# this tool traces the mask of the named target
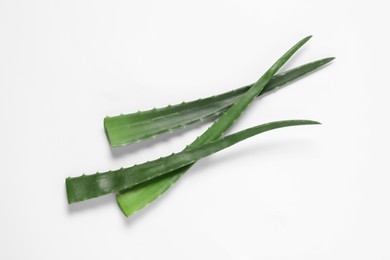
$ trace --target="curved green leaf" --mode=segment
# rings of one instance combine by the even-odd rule
[[[110,117],[106,117],[104,120],[105,131],[111,146],[122,146],[150,138],[179,129],[211,117],[221,115],[245,93],[254,85],[242,87],[219,95],[175,105],[171,105],[164,108],[159,108],[146,111],[142,111],[130,114]],[[261,95],[268,93],[288,84],[331,62],[335,58],[326,58],[305,64],[277,75],[273,77],[260,94]]]
[[[307,120],[288,120],[269,123],[250,128],[198,147],[194,148],[189,148],[185,151],[152,161],[124,169],[91,175],[85,175],[78,177],[66,179],[66,186],[68,202],[73,203],[93,198],[115,192],[138,185],[169,173],[174,170],[195,162],[205,157],[222,150],[246,139],[261,133],[275,129],[289,126],[315,124],[319,124],[318,122]]]

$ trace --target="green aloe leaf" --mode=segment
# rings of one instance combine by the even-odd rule
[[[221,138],[226,131],[232,126],[243,112],[254,100],[261,92],[281,67],[287,62],[289,58],[305,44],[311,37],[310,36],[303,39],[296,44],[272,65],[261,78],[240,97],[219,119],[190,145],[185,150],[191,149],[203,145]],[[172,186],[187,170],[191,168],[192,164],[175,170],[165,177],[136,188],[127,190],[118,194],[117,199],[118,205],[126,216],[130,216],[156,199]]]
[[[269,123],[250,128],[198,147],[188,149],[179,153],[124,169],[90,175],[85,175],[73,178],[66,178],[66,185],[68,202],[73,203],[82,201],[122,190],[128,188],[130,188],[169,173],[174,170],[195,162],[205,157],[222,150],[246,139],[261,133],[275,129],[289,126],[315,124],[319,124],[318,122],[307,120],[288,120]]]
[[[211,117],[221,115],[245,93],[253,84],[231,91],[207,98],[165,107],[123,115],[104,118],[104,125],[107,136],[111,146],[122,146],[150,138],[179,129]],[[305,64],[274,76],[259,95],[266,94],[302,77],[331,62],[334,58],[330,57]]]

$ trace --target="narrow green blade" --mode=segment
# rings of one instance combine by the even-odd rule
[[[247,129],[225,137],[213,142],[194,148],[189,149],[176,154],[124,169],[90,175],[85,175],[78,177],[66,179],[66,186],[68,202],[73,203],[82,201],[122,190],[128,188],[130,188],[166,174],[168,174],[174,170],[195,162],[205,157],[229,147],[246,139],[264,132],[283,127],[299,125],[318,124],[318,122],[307,120],[288,120],[269,123]]]
[[[122,146],[150,138],[179,129],[211,117],[221,115],[245,93],[253,84],[248,86],[239,88],[225,93],[203,99],[156,109],[129,114],[104,118],[104,125],[107,136],[111,146]],[[288,84],[316,70],[332,61],[335,58],[326,58],[305,64],[277,75],[273,77],[260,94],[261,95],[268,93]]]
[[[296,44],[272,65],[259,80],[242,95],[217,121],[191,144],[184,150],[186,150],[200,146],[219,139],[236,121],[245,110],[262,91],[272,78],[277,72],[297,50],[298,50],[312,37],[310,36],[303,39]],[[185,167],[174,171],[166,177],[158,180],[142,187],[143,191],[138,190],[141,188],[136,188],[134,193],[132,189],[119,193],[117,196],[117,201],[119,206],[126,216],[129,216],[150,203],[162,195],[162,193],[169,189],[192,165],[188,165]]]

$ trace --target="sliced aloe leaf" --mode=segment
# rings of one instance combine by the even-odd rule
[[[243,112],[261,92],[277,72],[297,50],[303,46],[311,37],[311,35],[301,40],[288,51],[271,66],[262,77],[239,98],[219,119],[190,145],[184,150],[186,150],[200,146],[216,140],[222,137],[225,132],[232,126]],[[117,195],[117,201],[121,209],[126,216],[129,216],[147,205],[159,197],[175,183],[192,165],[192,164],[180,169],[175,170],[164,178],[162,178],[155,182],[151,182],[141,188],[130,189]]]
[[[173,105],[163,108],[159,108],[146,111],[142,111],[130,114],[111,117],[104,118],[104,126],[109,142],[111,146],[122,146],[150,138],[179,129],[211,117],[221,115],[249,89],[252,85],[239,88],[225,93],[199,100]],[[335,58],[326,58],[309,63],[303,65],[274,76],[266,86],[260,95],[266,94],[302,77],[331,62]]]
[[[130,188],[169,173],[174,170],[195,162],[205,157],[222,150],[246,139],[261,133],[275,129],[289,126],[315,124],[319,124],[318,122],[307,120],[288,120],[269,123],[250,128],[225,137],[213,142],[175,154],[128,168],[124,169],[91,175],[85,175],[73,178],[67,178],[66,183],[68,202],[73,203],[82,201],[122,190],[128,188]]]

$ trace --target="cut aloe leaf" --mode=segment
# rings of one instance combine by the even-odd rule
[[[214,116],[218,116],[222,114],[247,91],[253,84],[248,86],[239,88],[232,91],[203,99],[156,109],[129,114],[104,118],[104,126],[109,142],[111,146],[122,146],[171,132]],[[302,77],[331,62],[335,58],[326,58],[309,63],[303,65],[274,76],[266,86],[260,95],[266,94]]]
[[[239,117],[262,91],[272,78],[294,53],[300,49],[311,37],[311,35],[301,40],[288,51],[271,66],[262,77],[241,96],[219,119],[190,145],[185,150],[191,149],[203,145],[221,138],[226,131],[234,124]],[[133,193],[133,189],[129,189],[117,195],[117,201],[120,208],[126,216],[130,216],[159,197],[175,183],[193,164],[191,164],[179,169],[175,170],[165,177],[160,179],[155,182],[151,181],[148,185],[144,185],[141,188],[137,187]]]
[[[261,133],[275,129],[289,126],[315,124],[319,124],[318,122],[307,120],[288,120],[269,123],[250,128],[225,137],[213,142],[194,148],[190,148],[182,152],[152,161],[124,169],[91,175],[85,175],[78,177],[66,179],[66,186],[68,202],[73,203],[82,201],[122,190],[128,188],[130,188],[166,174],[168,174],[174,170],[195,162],[205,157],[222,150],[246,139]]]

